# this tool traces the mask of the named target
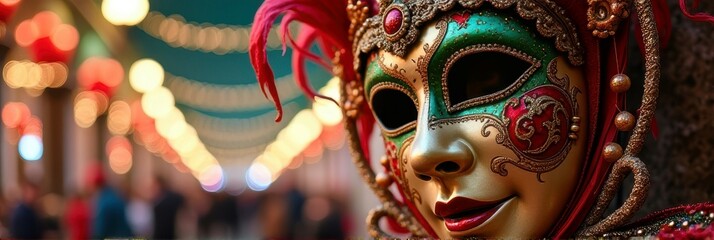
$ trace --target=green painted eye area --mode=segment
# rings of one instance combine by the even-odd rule
[[[390,88],[382,88],[374,92],[371,99],[374,113],[379,122],[383,127],[385,129],[389,131],[394,131],[404,127],[416,121],[417,117],[417,108],[412,98],[404,92]]]
[[[447,71],[446,87],[448,90],[448,95],[452,106],[463,104],[467,104],[474,101],[484,103],[499,100],[498,96],[490,98],[490,101],[478,101],[481,99],[486,100],[489,96],[493,96],[497,93],[502,92],[512,87],[516,87],[517,80],[521,78],[532,65],[532,64],[514,56],[500,52],[490,51],[485,51],[468,54],[461,56]]]

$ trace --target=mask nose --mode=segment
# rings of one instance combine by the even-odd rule
[[[422,128],[417,130],[417,134],[411,149],[409,163],[419,179],[426,181],[436,178],[444,179],[459,176],[469,170],[474,163],[474,156],[472,151],[466,143],[458,139],[459,133],[448,128],[426,129]]]

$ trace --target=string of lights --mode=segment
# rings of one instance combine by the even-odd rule
[[[176,101],[193,108],[203,109],[217,111],[242,111],[272,108],[272,103],[267,100],[262,94],[258,84],[236,85],[226,85],[210,84],[195,80],[188,79],[180,76],[175,76],[167,72],[166,75],[165,86],[176,96]],[[300,96],[301,92],[294,82],[292,74],[276,79],[276,86],[281,95],[282,99],[293,99]]]
[[[152,11],[146,17],[137,27],[149,35],[162,41],[173,47],[199,51],[221,55],[237,52],[242,53],[247,52],[249,43],[251,26],[246,26],[218,24],[187,22],[182,15],[175,14],[166,16],[158,12]],[[281,43],[278,33],[279,25],[275,25],[270,33],[268,40],[267,45],[270,50],[282,50]]]

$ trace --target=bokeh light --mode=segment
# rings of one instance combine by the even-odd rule
[[[31,161],[35,161],[41,159],[43,155],[44,149],[41,137],[34,135],[28,134],[22,136],[19,141],[18,146],[18,151],[21,158],[25,160]]]
[[[2,114],[2,121],[5,126],[9,128],[16,128],[28,121],[31,115],[30,111],[26,104],[19,102],[9,102],[3,107]]]
[[[62,23],[61,18],[55,13],[51,11],[43,11],[38,13],[31,19],[36,25],[37,29],[37,33],[36,38],[50,37],[54,31],[54,29]]]
[[[142,93],[150,92],[159,87],[163,84],[164,78],[164,71],[163,67],[159,63],[152,59],[140,59],[132,64],[129,71],[129,79],[131,87],[136,91]]]
[[[159,134],[165,138],[170,140],[175,139],[179,137],[183,134],[186,127],[187,127],[187,123],[185,122],[185,118],[182,112],[178,109],[174,107],[166,116],[156,119],[155,124],[156,129]]]
[[[312,108],[315,115],[325,126],[333,126],[338,124],[343,120],[342,111],[336,103],[326,99],[320,98],[316,98]],[[340,99],[339,86],[339,78],[334,78],[328,82],[325,87],[319,90],[320,94],[333,99]]]
[[[34,21],[30,20],[25,20],[21,22],[16,28],[15,33],[15,40],[19,46],[23,47],[27,47],[31,45],[37,38],[39,34],[39,30],[37,25]]]
[[[41,138],[43,137],[43,133],[42,128],[43,128],[41,120],[35,116],[31,116],[27,121],[22,127],[22,131],[21,134],[26,135],[32,135],[37,136]]]
[[[3,77],[8,86],[12,88],[23,88],[35,90],[43,90],[48,87],[53,88],[57,88],[63,86],[67,79],[67,66],[60,62],[38,63],[27,61],[19,61],[11,60],[3,68]]]
[[[81,92],[75,97],[74,110],[74,115],[75,123],[79,126],[83,128],[87,128],[93,125],[100,111],[99,107],[99,103],[97,98],[95,94],[90,91],[84,91],[86,92]]]
[[[109,165],[113,172],[120,174],[124,174],[128,172],[131,168],[133,164],[132,155],[132,148],[131,143],[126,137],[122,136],[112,136],[106,144],[106,153],[108,157],[109,161]]]
[[[104,17],[111,23],[115,25],[125,25],[130,26],[135,25],[142,21],[146,16],[149,10],[149,0],[104,0],[101,6],[101,10]]]
[[[107,119],[108,123],[107,126],[111,133],[115,135],[123,135],[128,133],[131,127],[131,121],[132,117],[131,113],[131,109],[128,103],[124,101],[115,101],[110,105]]]
[[[249,188],[254,191],[261,191],[265,190],[269,187],[272,182],[272,177],[269,169],[264,165],[260,163],[256,163],[254,162],[247,171],[246,176],[246,182]]]
[[[223,188],[224,182],[224,176],[223,169],[217,164],[212,164],[199,173],[198,178],[200,183],[205,190],[210,192],[214,192],[218,191]]]
[[[155,119],[163,117],[167,115],[175,106],[175,100],[173,95],[170,90],[164,87],[160,87],[152,91],[145,93],[142,97],[141,104],[142,102],[142,108],[148,116]]]
[[[124,70],[119,62],[110,58],[90,57],[82,63],[77,71],[77,79],[80,86],[85,89],[92,90],[99,90],[109,94],[113,88],[117,87],[120,84],[124,77]]]
[[[62,51],[69,51],[73,50],[77,47],[79,40],[79,34],[77,30],[72,25],[66,24],[62,24],[57,26],[54,30],[50,36],[51,41],[56,48]]]

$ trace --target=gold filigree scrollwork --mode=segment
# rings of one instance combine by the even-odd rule
[[[545,143],[539,148],[532,150],[519,150],[507,136],[511,136],[507,129],[510,119],[504,119],[503,123],[495,121],[488,122],[484,127],[494,127],[499,130],[496,141],[512,150],[518,156],[516,160],[503,156],[495,157],[491,163],[491,170],[503,176],[509,174],[504,165],[509,163],[527,171],[536,173],[538,181],[543,182],[540,174],[553,170],[562,163],[565,159],[572,146],[572,141],[568,141],[558,153],[547,159],[541,159],[535,160],[528,156],[542,153],[552,145],[557,143],[562,140],[559,135],[555,135],[561,130],[558,129],[561,123],[558,119],[557,113],[565,113],[565,109],[560,102],[547,96],[541,96],[538,100],[530,98],[525,100],[526,104],[531,104],[527,108],[529,112],[515,121],[520,122],[527,118],[535,116],[543,113],[543,109],[550,105],[554,105],[553,114],[553,120],[544,122],[544,126],[548,129],[548,135]],[[532,136],[522,135],[516,132],[516,137],[522,140],[528,139],[529,143]],[[486,134],[482,131],[482,136],[486,137],[491,133]],[[515,103],[509,102],[507,106]]]
[[[574,66],[581,65],[583,61],[583,50],[573,23],[564,15],[564,11],[556,4],[550,0],[501,0],[495,1],[473,0],[425,0],[421,1],[407,1],[402,5],[409,11],[410,19],[406,26],[401,26],[407,32],[397,39],[387,39],[382,19],[385,12],[395,1],[383,1],[380,10],[380,15],[367,19],[359,30],[355,34],[353,49],[355,57],[355,69],[359,69],[359,56],[363,53],[368,53],[377,48],[394,54],[400,57],[405,56],[410,45],[416,41],[419,34],[420,27],[435,17],[438,13],[449,11],[458,5],[471,10],[481,7],[485,1],[498,9],[504,9],[515,6],[518,14],[523,18],[529,20],[535,20],[536,28],[541,35],[554,38],[556,47],[559,51],[568,52],[568,58]]]
[[[411,187],[407,178],[406,175],[409,170],[407,166],[409,158],[405,157],[405,152],[407,148],[414,140],[414,136],[411,136],[402,143],[402,146],[397,155],[397,159],[399,159],[400,176],[396,176],[398,181],[404,190],[405,194],[403,195],[410,201],[416,203],[421,203],[421,195],[416,189]]]
[[[392,193],[389,189],[380,187],[376,182],[376,175],[362,149],[360,137],[357,127],[356,117],[349,117],[345,122],[345,129],[349,132],[348,137],[349,146],[355,165],[363,179],[375,194],[383,205],[381,212],[387,211],[391,216],[395,216],[395,218],[400,225],[408,229],[413,235],[413,237],[427,237],[427,234],[409,210],[399,204]],[[380,236],[389,237],[386,235],[379,235],[384,231],[372,231],[379,228],[379,224],[375,224],[379,220],[370,221],[373,217],[368,218],[369,223],[370,234],[375,237]],[[346,102],[350,95],[343,91],[350,91],[350,89],[358,89],[354,87],[348,87],[351,83],[341,82],[341,85],[343,102]],[[361,88],[357,91],[362,92]],[[354,84],[359,87],[361,85]]]
[[[527,132],[523,133],[517,130],[514,134],[519,139],[529,142],[529,146],[527,150],[524,150],[525,153],[535,155],[543,153],[552,145],[557,143],[561,140],[559,135],[561,123],[558,114],[562,114],[568,116],[562,104],[556,100],[549,96],[542,96],[535,98],[527,96],[524,99],[528,112],[517,119],[515,125],[521,127],[524,121],[533,121],[534,116],[542,115],[549,106],[553,106],[552,120],[543,122],[543,126],[548,130],[546,142],[536,149],[531,150],[530,148],[532,143],[531,140],[535,132],[535,128],[531,125],[525,126]],[[510,102],[506,106],[516,104],[518,103]]]
[[[383,53],[379,53],[377,62],[380,67],[386,74],[390,76],[401,80],[407,84],[413,89],[414,89],[413,82],[408,80],[405,74],[406,74],[406,70],[398,65],[398,64],[393,62],[387,63],[385,61],[385,57]]]
[[[585,222],[585,227],[578,231],[578,235],[591,237],[603,234],[617,227],[622,225],[636,213],[644,201],[647,195],[649,184],[649,173],[644,163],[638,158],[630,156],[625,156],[616,162],[598,199],[594,209],[588,215]],[[618,191],[624,179],[632,171],[634,178],[634,184],[631,193],[620,208],[603,220],[603,214]]]
[[[656,106],[660,74],[659,49],[659,39],[651,3],[649,0],[635,0],[634,3],[639,22],[642,27],[642,36],[645,48],[645,74],[644,93],[636,126],[628,142],[624,155],[616,162],[603,190],[598,197],[597,203],[578,232],[579,236],[596,236],[601,235],[627,222],[641,206],[647,195],[649,184],[649,176],[645,164],[636,156],[641,150],[652,120]],[[620,186],[626,170],[631,170],[636,178],[632,191],[622,206],[613,213],[603,219],[603,215]]]
[[[621,21],[629,17],[629,5],[628,0],[588,0],[588,7],[587,16],[588,22],[587,26],[589,30],[592,30],[593,35],[600,38],[606,38],[615,35],[617,28]]]

